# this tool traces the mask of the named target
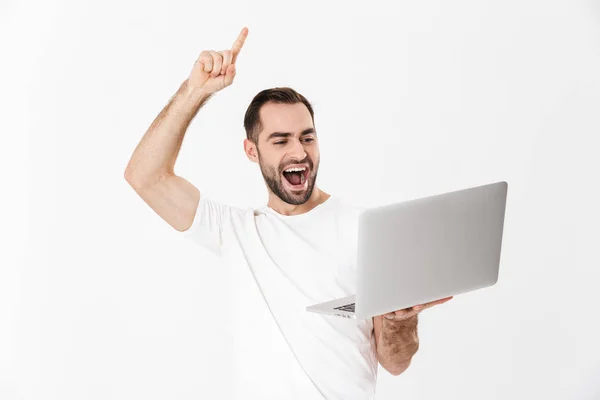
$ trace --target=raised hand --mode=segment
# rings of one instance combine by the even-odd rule
[[[244,27],[233,44],[231,50],[223,50],[218,52],[211,50],[205,50],[201,52],[193,67],[188,80],[188,87],[192,90],[200,90],[208,95],[219,91],[232,84],[236,73],[236,61],[248,34],[248,28]]]

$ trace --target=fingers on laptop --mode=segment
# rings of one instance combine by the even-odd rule
[[[398,310],[390,313],[384,314],[384,317],[391,319],[404,319],[409,318],[428,308],[432,307],[436,305],[442,304],[452,299],[454,297],[452,296],[446,298],[427,303],[407,308],[402,310]]]
[[[412,307],[412,309],[420,311],[432,307],[436,305],[442,304],[452,299],[454,297],[452,296],[446,298],[438,300],[423,304],[415,306]]]

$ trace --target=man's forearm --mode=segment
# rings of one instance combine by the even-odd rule
[[[181,85],[177,92],[154,120],[136,148],[127,166],[125,174],[128,179],[141,183],[147,179],[151,179],[164,173],[173,173],[175,163],[180,150],[183,139],[189,125],[199,110],[210,96],[200,91],[193,91],[188,88],[186,79]]]
[[[389,320],[384,317],[377,348],[378,356],[380,363],[393,374],[397,375],[403,372],[407,369],[413,356],[418,350],[419,344],[417,328],[418,320],[418,314],[405,320],[397,320],[399,321]]]

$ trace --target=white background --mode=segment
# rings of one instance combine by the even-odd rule
[[[262,205],[268,196],[259,171],[243,154],[243,115],[252,97],[265,87],[292,86],[314,103],[322,156],[319,183],[323,189],[365,205],[383,204],[501,180],[509,183],[500,277],[497,286],[462,296],[420,315],[421,348],[408,371],[395,378],[380,367],[378,399],[600,399],[599,243],[600,11],[599,2],[569,0],[336,2],[226,1],[100,2],[3,0],[0,4],[1,75],[1,109],[0,399],[180,399],[219,398],[228,381],[228,315],[222,313],[223,274],[210,254],[180,237],[137,196],[123,178],[125,165],[144,132],[187,75],[202,49],[227,50],[244,25],[251,31],[239,59],[235,84],[216,95],[200,112],[188,132],[175,170],[214,198],[238,205]]]

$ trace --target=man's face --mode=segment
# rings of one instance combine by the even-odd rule
[[[260,168],[266,183],[273,193],[286,203],[296,205],[304,204],[310,198],[315,185],[320,158],[316,134],[310,113],[303,103],[287,104],[267,103],[260,109],[260,115],[263,128],[258,137],[258,156]]]

